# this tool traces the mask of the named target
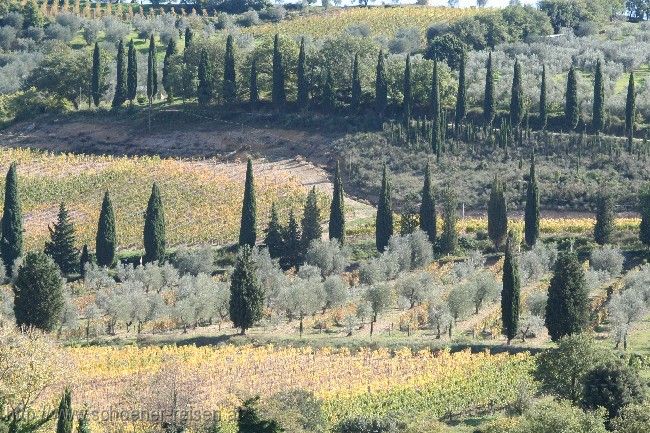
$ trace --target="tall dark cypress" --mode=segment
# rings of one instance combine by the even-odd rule
[[[235,58],[233,40],[232,34],[228,34],[226,41],[226,47],[224,61],[223,91],[223,96],[225,103],[230,104],[236,102],[237,98],[236,73],[235,68]]]
[[[379,50],[378,59],[376,70],[375,89],[375,101],[377,110],[381,116],[383,115],[387,107],[388,101],[388,90],[386,77],[384,57],[383,50]]]
[[[640,227],[639,232],[639,238],[642,243],[643,244],[650,247],[650,185],[647,185],[641,192],[639,198],[639,210],[641,217]]]
[[[304,37],[301,37],[300,48],[298,57],[297,72],[297,104],[299,108],[304,109],[308,106],[309,93],[308,95],[309,89],[306,73],[306,64],[305,41]]]
[[[627,136],[632,136],[634,131],[635,123],[635,100],[636,96],[635,91],[635,85],[634,74],[632,71],[629,76],[629,80],[628,84],[626,101],[625,114],[625,131]]]
[[[244,194],[242,207],[239,240],[239,246],[247,245],[251,247],[255,245],[257,235],[256,218],[256,203],[253,170],[252,161],[249,157],[247,164],[247,167]]]
[[[153,33],[150,38],[148,53],[147,76],[147,96],[150,105],[158,92],[158,80],[157,69],[156,50],[155,39]]]
[[[431,175],[430,163],[428,161],[426,168],[423,187],[422,190],[422,199],[419,211],[419,219],[420,227],[427,235],[430,242],[435,244],[437,235],[437,230],[436,223],[437,217]]]
[[[458,249],[458,235],[457,228],[458,216],[457,211],[458,205],[458,201],[456,193],[449,184],[447,185],[442,196],[443,200],[443,232],[441,236],[440,243],[442,252],[448,254],[452,254]]]
[[[555,264],[554,274],[551,279],[548,291],[548,299],[546,307],[545,324],[552,340],[557,341],[564,336],[577,334],[586,330],[589,324],[590,305],[589,300],[589,294],[585,279],[584,270],[575,252],[564,252],[559,254]]]
[[[56,223],[51,227],[47,226],[50,234],[50,240],[45,243],[44,252],[53,259],[64,275],[75,273],[78,269],[79,259],[79,253],[75,246],[75,239],[74,226],[65,207],[63,202],[60,205]]]
[[[577,92],[577,79],[574,67],[572,65],[567,76],[567,81],[565,97],[565,126],[569,132],[577,127],[579,119],[579,110]]]
[[[392,205],[391,192],[391,185],[388,170],[384,163],[382,178],[381,189],[377,208],[376,225],[376,247],[379,252],[383,252],[388,245],[389,239],[393,234],[394,226]]]
[[[405,67],[403,87],[403,120],[406,126],[410,122],[412,107],[411,109],[412,101],[411,71],[410,54],[407,54]]]
[[[169,75],[169,71],[171,59],[173,55],[177,54],[177,49],[176,42],[171,38],[166,48],[165,56],[163,61],[162,76],[162,81],[163,87],[169,98],[173,97],[172,92],[172,88]]]
[[[285,72],[283,62],[283,57],[280,48],[279,34],[276,34],[274,40],[274,47],[272,65],[272,103],[277,107],[283,106],[286,101],[285,78]]]
[[[430,95],[431,105],[431,120],[432,124],[431,131],[431,142],[432,152],[439,155],[442,143],[442,133],[441,129],[442,125],[441,114],[440,85],[438,74],[438,67],[437,60],[434,60],[432,78],[431,97]]]
[[[483,107],[483,115],[485,124],[488,126],[492,125],[495,116],[494,85],[494,75],[492,57],[492,52],[490,52],[488,58],[486,66],[486,72],[484,96]]]
[[[159,189],[156,183],[153,183],[152,190],[145,215],[145,220],[143,236],[145,253],[143,258],[145,263],[150,263],[156,261],[161,264],[164,262],[166,250],[165,221],[163,205]]]
[[[13,269],[14,261],[22,255],[23,249],[23,223],[21,207],[18,191],[17,166],[15,162],[11,164],[6,177],[3,215],[1,220],[2,228],[2,236],[0,248],[6,271],[9,276],[13,275]]]
[[[461,56],[459,68],[458,83],[458,87],[456,100],[455,113],[455,119],[456,129],[458,130],[464,119],[466,115],[466,75],[465,71],[466,65],[466,54],[463,52]]]
[[[70,389],[66,388],[64,392],[58,408],[56,433],[72,433],[73,427],[74,416],[72,408],[72,398]]]
[[[615,218],[613,197],[607,192],[602,192],[597,196],[596,207],[596,223],[594,227],[594,240],[600,245],[611,243],[613,232],[614,234],[614,222]]]
[[[96,246],[95,244],[96,257],[98,265],[109,267],[113,265],[115,259],[116,245],[116,237],[115,220],[113,208],[109,192],[105,191],[98,222],[98,226],[96,236]]]
[[[495,176],[492,186],[488,206],[488,234],[494,245],[495,249],[499,250],[507,234],[508,224],[506,203],[504,191],[504,184]]]
[[[249,80],[249,103],[254,107],[258,105],[259,101],[259,92],[257,80],[258,73],[257,72],[257,59],[253,57],[251,64]]]
[[[127,98],[126,73],[126,66],[124,60],[125,60],[123,40],[120,40],[117,51],[116,60],[116,80],[114,97],[112,103],[112,108],[118,108],[123,105]]]
[[[514,248],[513,234],[509,234],[506,243],[505,256],[503,268],[501,302],[501,310],[503,333],[507,339],[507,344],[510,345],[511,340],[517,335],[519,322],[520,288],[520,282],[518,261]]]
[[[263,290],[258,280],[255,270],[255,264],[252,259],[251,254],[251,247],[248,245],[243,245],[240,249],[234,269],[231,278],[231,282],[230,286],[231,294],[229,306],[230,317],[234,326],[240,328],[241,335],[245,334],[246,330],[253,326],[255,322],[259,321],[262,316],[264,297]]]
[[[290,209],[290,211],[287,225],[283,231],[283,241],[284,251],[283,256],[280,261],[282,268],[287,269],[299,266],[301,251],[301,238],[298,224],[293,209]]]
[[[312,241],[320,240],[322,235],[322,230],[320,222],[321,216],[316,193],[315,187],[312,187],[308,194],[304,207],[303,216],[301,221],[302,237],[302,251],[306,252]]]
[[[86,265],[91,262],[91,259],[87,244],[84,244],[80,255],[79,266],[79,272],[82,278],[85,278],[86,274]]]
[[[602,68],[601,60],[597,59],[596,68],[594,76],[594,89],[592,117],[592,125],[593,131],[597,134],[603,131],[604,123],[604,88]]]
[[[360,107],[361,103],[362,90],[361,85],[360,73],[359,68],[359,56],[356,52],[354,58],[352,65],[352,71],[351,94],[351,109],[354,111],[358,111]]]
[[[329,227],[329,239],[337,239],[341,244],[345,244],[345,216],[344,193],[340,170],[339,162],[337,162],[333,187],[333,195],[330,208]]]
[[[547,109],[547,93],[546,74],[546,70],[545,65],[543,65],[541,81],[540,89],[539,108],[539,119],[540,129],[545,130],[547,125],[547,120],[548,116]]]
[[[192,30],[189,26],[185,28],[184,37],[184,57],[186,61],[187,61],[189,54],[189,50],[191,49],[193,41],[193,34]]]
[[[517,59],[515,62],[513,72],[513,78],[511,91],[510,112],[510,119],[512,127],[519,128],[523,118],[523,113],[524,109],[523,104],[523,95],[521,73],[521,66]]]
[[[133,105],[133,101],[136,97],[137,93],[137,54],[135,49],[133,40],[131,40],[129,44],[128,50],[127,65],[127,98]]]
[[[102,94],[101,71],[102,68],[100,48],[97,42],[96,42],[94,47],[92,65],[91,90],[91,94],[92,100],[95,106],[98,107],[100,103]]]
[[[335,92],[334,88],[333,79],[330,68],[329,67],[325,73],[323,88],[322,97],[322,105],[326,112],[331,112],[334,110],[336,103],[335,96]]]
[[[269,254],[272,258],[280,258],[284,252],[283,233],[283,228],[280,223],[275,201],[273,202],[271,208],[271,213],[264,241],[264,245],[268,248]]]
[[[202,49],[198,66],[198,76],[197,97],[199,105],[204,106],[208,105],[211,102],[213,94],[212,87],[213,80],[212,73],[208,58],[207,49]]]
[[[526,244],[530,247],[534,246],[539,236],[540,201],[538,186],[536,177],[535,164],[535,157],[532,153],[529,177],[527,188],[524,223],[524,231]]]

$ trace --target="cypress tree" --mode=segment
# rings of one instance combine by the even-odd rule
[[[379,252],[383,252],[388,245],[389,240],[393,233],[394,222],[393,217],[391,193],[391,185],[388,170],[384,163],[382,178],[381,189],[377,208],[376,223],[376,247]]]
[[[585,278],[584,270],[575,253],[571,252],[563,252],[558,257],[548,291],[548,299],[546,307],[545,323],[552,340],[557,341],[564,336],[577,334],[587,329],[589,322],[589,301]]]
[[[63,202],[61,203],[59,209],[57,220],[53,227],[48,227],[50,235],[50,240],[46,242],[44,252],[51,257],[65,275],[73,273],[78,270],[79,257],[78,250],[74,247],[75,241],[74,226],[70,219],[68,212]]]
[[[545,130],[547,125],[547,120],[548,116],[547,109],[547,100],[546,102],[547,95],[546,72],[545,64],[543,65],[541,81],[540,90],[540,98],[539,115],[540,129]]]
[[[189,55],[189,51],[192,45],[193,39],[193,33],[190,27],[189,26],[185,28],[184,37],[184,58],[186,62],[187,60]]]
[[[72,400],[71,393],[70,389],[66,388],[63,395],[58,408],[58,417],[57,422],[56,433],[72,433],[73,425],[73,421]]]
[[[642,243],[647,246],[650,246],[650,184],[641,191],[639,199],[640,205],[639,212],[640,210],[641,218],[639,236]]]
[[[198,76],[197,97],[199,105],[204,106],[208,105],[212,99],[212,84],[213,80],[212,73],[208,59],[207,51],[203,49],[200,56],[198,67]]]
[[[567,78],[567,82],[565,98],[565,127],[570,131],[574,130],[577,126],[579,119],[579,110],[577,92],[577,80],[575,70],[573,66],[570,67]]]
[[[403,92],[404,101],[403,102],[403,118],[404,124],[408,126],[411,116],[412,93],[411,86],[411,67],[410,54],[407,54],[406,58],[406,62],[404,75]]]
[[[91,85],[91,95],[95,108],[99,106],[102,94],[101,71],[102,67],[101,62],[101,55],[99,46],[96,41],[93,52],[92,70]]]
[[[298,59],[297,70],[297,104],[299,108],[303,109],[307,108],[309,95],[308,96],[309,88],[306,75],[306,64],[305,41],[303,36],[301,39]]]
[[[531,161],[529,178],[527,188],[524,223],[525,240],[527,245],[530,247],[534,246],[539,236],[540,201],[535,169],[535,159],[534,152],[531,156]]]
[[[511,92],[510,111],[510,118],[511,124],[514,128],[518,129],[521,124],[523,117],[523,95],[521,73],[521,67],[517,60],[515,60]]]
[[[387,107],[388,101],[388,91],[385,68],[384,57],[383,50],[379,50],[378,59],[376,70],[375,91],[375,99],[377,110],[382,117]]]
[[[440,86],[438,74],[438,67],[437,60],[434,60],[432,77],[431,104],[431,123],[432,121],[431,142],[432,152],[439,155],[442,143],[442,135],[441,128],[442,124],[441,115]]]
[[[457,227],[456,229],[458,218],[457,211],[458,203],[455,191],[448,184],[443,194],[443,232],[441,238],[441,248],[443,253],[452,254],[458,249],[458,238]]]
[[[132,105],[137,93],[137,64],[136,49],[135,51],[133,40],[131,40],[129,44],[128,50],[127,65],[127,98]]]
[[[325,78],[323,88],[322,102],[323,106],[326,112],[331,112],[334,110],[336,102],[335,99],[335,93],[333,83],[333,79],[329,67],[325,73]]]
[[[351,109],[354,111],[358,111],[360,107],[361,103],[362,90],[361,85],[360,73],[359,68],[359,57],[357,52],[355,54],[352,66],[352,72],[351,95]]]
[[[256,202],[252,161],[249,157],[247,164],[247,167],[244,194],[242,208],[239,241],[239,246],[248,245],[252,248],[255,244],[256,240]]]
[[[238,408],[237,423],[237,433],[280,433],[284,431],[275,420],[266,420],[259,417],[256,405],[258,398],[254,398],[245,401],[242,407]]]
[[[421,230],[427,234],[429,241],[434,245],[436,241],[437,233],[436,221],[437,219],[435,203],[431,178],[430,162],[427,162],[422,193],[422,199],[419,211],[419,221]]]
[[[251,247],[246,244],[240,248],[233,273],[232,272],[230,288],[231,294],[229,307],[230,317],[235,327],[240,328],[242,335],[258,321],[261,319],[262,315],[264,296],[263,290],[257,278],[255,266],[251,256]]]
[[[458,82],[458,87],[456,101],[455,114],[455,118],[456,130],[458,130],[466,115],[466,76],[465,72],[466,64],[466,56],[464,52],[462,52],[460,60]]]
[[[594,90],[593,103],[592,128],[596,134],[602,132],[604,125],[604,88],[601,59],[597,59],[596,68],[594,76]]]
[[[112,108],[118,108],[123,105],[127,98],[126,73],[126,69],[124,61],[124,50],[123,41],[120,40],[117,51],[116,62],[116,80],[114,97],[112,103]]]
[[[508,223],[506,202],[504,192],[504,184],[495,176],[492,186],[488,206],[488,234],[494,245],[495,249],[499,250],[507,234]]]
[[[329,240],[336,239],[342,244],[345,244],[345,217],[344,194],[339,162],[337,160],[333,190],[333,195],[330,208],[329,227]]]
[[[605,192],[598,195],[596,206],[596,223],[594,229],[594,240],[600,245],[609,244],[611,241],[614,230],[614,219],[615,219],[613,198],[609,193]]]
[[[83,412],[85,413],[80,417],[79,416],[78,422],[77,433],[92,433],[91,430],[88,419],[87,412]]]
[[[280,223],[275,202],[273,202],[271,208],[271,213],[264,241],[264,243],[268,250],[271,257],[274,258],[280,258],[284,252],[283,233],[283,228]]]
[[[177,53],[177,49],[176,42],[171,38],[167,46],[163,63],[162,74],[162,81],[163,87],[169,98],[171,98],[172,94],[172,88],[169,76],[169,72],[171,57]]]
[[[16,277],[13,284],[14,298],[14,315],[18,326],[34,327],[46,331],[52,331],[60,322],[64,306],[63,280],[59,269],[50,257],[43,253],[33,251],[26,254],[23,262],[16,272]]]
[[[116,245],[116,234],[114,213],[110,196],[108,191],[106,191],[103,200],[98,222],[98,226],[96,236],[96,253],[97,263],[101,266],[109,267],[113,265],[115,257]]]
[[[233,42],[233,38],[232,34],[228,34],[226,41],[226,46],[224,62],[223,92],[224,101],[228,104],[236,103],[237,97],[236,77],[235,64],[235,59]]]
[[[503,269],[501,301],[501,309],[503,332],[507,339],[507,344],[510,345],[511,340],[518,334],[520,294],[520,284],[518,260],[514,248],[513,236],[511,232],[508,237],[506,244],[505,255]]]
[[[13,267],[15,260],[21,256],[23,251],[23,223],[21,207],[18,191],[17,166],[15,162],[11,164],[6,176],[3,215],[1,219],[2,229],[0,250],[6,271],[8,276],[12,276]]]
[[[281,266],[286,269],[296,267],[299,265],[300,260],[301,238],[297,221],[293,209],[290,210],[290,211],[287,225],[283,233],[283,238],[284,252],[281,261]]]
[[[145,263],[157,262],[161,264],[164,262],[166,245],[165,234],[165,220],[162,200],[158,186],[154,182],[145,215],[144,234],[144,244],[145,254],[143,259]]]
[[[286,101],[285,80],[285,74],[282,55],[280,48],[279,35],[276,33],[274,40],[274,44],[272,68],[272,103],[277,107],[283,106]]]
[[[320,210],[318,205],[315,187],[313,187],[308,194],[304,207],[303,217],[301,221],[302,237],[302,251],[306,252],[309,246],[312,241],[321,239],[322,235],[322,230],[320,222],[321,217]]]
[[[79,266],[79,272],[82,278],[85,278],[86,274],[86,264],[90,263],[91,259],[87,244],[84,244],[81,252]]]
[[[494,92],[494,76],[492,58],[492,52],[490,52],[488,58],[486,68],[485,88],[484,95],[483,112],[485,124],[490,127],[494,119],[495,115]]]
[[[153,99],[158,92],[158,80],[157,71],[156,52],[156,48],[155,41],[153,33],[150,38],[148,53],[147,83],[147,96],[150,105],[152,103]]]
[[[629,137],[633,135],[635,118],[635,87],[634,74],[635,73],[631,72],[629,78],[626,101],[625,114],[625,131],[627,136]]]
[[[259,93],[257,81],[257,59],[254,57],[251,63],[249,82],[249,100],[250,104],[254,107],[258,105],[259,101]]]

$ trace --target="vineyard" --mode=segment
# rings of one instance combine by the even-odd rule
[[[79,405],[86,404],[94,410],[102,411],[114,408],[141,411],[170,408],[175,397],[178,409],[218,410],[226,420],[231,420],[235,409],[241,400],[259,394],[265,399],[292,390],[307,390],[323,401],[324,420],[329,427],[352,415],[385,415],[389,413],[406,422],[415,418],[454,416],[503,407],[516,399],[516,384],[532,386],[530,374],[534,358],[525,354],[513,356],[499,355],[421,351],[416,354],[405,348],[393,354],[385,350],[364,350],[353,353],[345,349],[323,349],[238,346],[227,345],[216,347],[129,347],[119,348],[101,347],[64,349],[76,368],[74,391]]]
[[[141,248],[143,215],[153,182],[157,182],[162,193],[168,232],[168,241],[171,245],[207,243],[225,244],[235,240],[239,229],[239,216],[245,169],[245,164],[224,164],[209,160],[194,161],[145,157],[119,157],[64,154],[58,155],[20,149],[1,149],[0,154],[0,166],[5,170],[12,161],[18,161],[20,181],[20,188],[25,216],[26,244],[27,249],[40,248],[49,235],[48,226],[55,222],[59,202],[64,202],[69,207],[75,226],[79,245],[94,243],[103,191],[109,191],[114,198],[117,229],[117,241],[121,248]],[[268,215],[272,200],[276,201],[283,213],[293,207],[297,210],[301,207],[304,193],[300,180],[290,173],[277,168],[272,164],[260,163],[257,172],[256,187],[260,216]],[[282,184],[277,183],[278,176],[284,179]],[[266,221],[262,218],[260,229]]]
[[[335,35],[354,28],[367,28],[372,36],[394,37],[400,29],[409,28],[416,28],[424,37],[424,31],[434,23],[448,23],[464,17],[486,12],[482,10],[463,8],[453,8],[441,7],[437,8],[427,7],[409,6],[407,7],[382,7],[337,9],[316,15],[299,16],[295,18],[286,20],[278,24],[268,23],[244,29],[244,32],[255,36],[270,35],[277,33],[289,36],[309,36],[313,38]]]

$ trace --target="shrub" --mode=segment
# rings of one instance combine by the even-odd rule
[[[70,28],[60,25],[62,24],[54,23],[45,28],[45,36],[49,39],[61,41],[66,43],[73,39],[73,33]]]
[[[420,48],[420,31],[416,28],[410,27],[408,28],[401,28],[397,31],[395,36],[389,43],[388,48],[391,53],[412,53]]]
[[[7,25],[0,27],[0,49],[10,50],[12,46],[16,39],[17,31],[14,27]]]
[[[23,120],[47,113],[61,113],[72,109],[71,105],[61,98],[38,90],[32,87],[27,90],[4,96],[0,100],[0,112],[7,118],[12,118],[16,120]]]
[[[619,364],[610,363],[610,364],[597,367],[589,372],[584,379],[584,386],[583,405],[588,409],[594,409],[601,407],[606,409],[610,419],[620,415],[622,408],[630,404],[643,402],[645,391],[644,387],[641,383],[638,373],[631,367]]]
[[[64,13],[56,15],[56,22],[62,26],[69,28],[72,33],[76,33],[81,27],[81,19],[77,15],[70,13]]]
[[[604,424],[601,412],[585,412],[565,401],[551,401],[547,400],[536,404],[524,413],[521,420],[515,428],[509,431],[513,433],[556,433],[561,432],[584,433],[606,433],[607,431]]]
[[[619,415],[611,421],[611,429],[617,433],[640,433],[650,431],[650,406],[647,402],[646,404],[635,404],[626,406],[621,410]]]
[[[201,273],[209,275],[214,271],[214,254],[211,247],[208,244],[202,247],[190,249],[186,247],[179,248],[174,256],[173,263],[181,274],[189,274],[196,276]]]
[[[389,418],[383,418],[360,416],[349,418],[342,420],[334,431],[337,433],[391,433],[399,431],[400,426],[397,422]]]
[[[104,23],[105,39],[110,42],[116,43],[125,38],[129,34],[131,30],[130,26],[112,17],[104,17]]]
[[[86,43],[90,45],[97,41],[99,34],[104,28],[100,20],[86,20],[83,25],[83,36]]]
[[[605,271],[612,277],[616,277],[621,274],[623,269],[624,257],[621,252],[621,250],[610,245],[605,245],[592,251],[590,257],[590,267],[596,271]]]
[[[18,12],[10,12],[4,16],[0,21],[0,25],[4,26],[8,26],[12,27],[17,30],[21,30],[23,28],[24,18],[22,14]]]
[[[29,38],[37,42],[39,42],[45,38],[45,33],[44,29],[40,27],[36,27],[32,26],[25,30],[25,35]]]
[[[260,18],[267,21],[275,22],[279,22],[283,20],[286,16],[286,12],[285,8],[281,5],[275,5],[265,9],[260,12]]]
[[[237,19],[237,24],[242,27],[250,27],[259,24],[260,20],[259,15],[255,10],[251,10],[241,14]]]
[[[323,277],[343,272],[349,263],[347,256],[346,251],[342,250],[340,243],[335,239],[325,241],[319,240],[313,241],[308,248],[306,255],[306,263],[317,267],[320,271]]]

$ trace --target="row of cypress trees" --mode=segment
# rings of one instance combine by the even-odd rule
[[[120,41],[117,51],[115,95],[112,103],[112,107],[120,107],[127,101],[133,102],[136,96],[137,84],[137,60],[133,40],[128,45],[125,64],[124,42]],[[281,106],[287,102],[285,80],[286,72],[278,34],[275,34],[272,64],[272,90],[271,98],[274,105]],[[227,35],[223,75],[222,99],[229,105],[237,101],[237,83],[233,37]],[[572,65],[567,75],[564,109],[564,126],[567,131],[575,130],[578,125],[580,118],[577,90],[577,73]],[[513,70],[509,116],[512,127],[519,128],[525,115],[524,98],[522,86],[521,66],[516,59]],[[594,133],[601,133],[604,128],[604,101],[605,95],[601,60],[597,59],[594,78],[593,112],[591,126]],[[201,52],[198,67],[197,98],[200,105],[208,105],[214,96],[213,84],[214,80],[206,49]],[[485,125],[491,126],[497,113],[494,86],[495,77],[491,52],[486,63],[484,98],[482,106]],[[297,81],[297,106],[304,109],[309,106],[309,87],[304,37],[301,41],[296,71]],[[378,113],[384,113],[388,105],[388,88],[383,51],[380,50],[376,67],[375,86],[375,105]],[[456,129],[460,126],[467,114],[466,87],[466,56],[462,55],[459,66],[458,83],[454,113]],[[155,51],[155,40],[153,34],[149,41],[147,87],[147,97],[150,104],[157,93],[158,82]],[[633,136],[635,125],[635,90],[634,73],[630,72],[625,111],[625,133],[629,138]],[[407,54],[404,73],[402,117],[406,123],[411,120],[412,108],[411,59]],[[95,44],[93,55],[91,94],[94,104],[98,106],[102,91],[100,80],[101,58],[99,45]],[[351,108],[356,111],[361,106],[361,88],[358,52],[352,61]],[[430,113],[435,124],[440,121],[440,86],[436,61],[434,65],[430,103]],[[538,113],[540,129],[546,129],[548,114],[546,69],[543,65],[541,80]],[[260,98],[257,76],[257,63],[255,58],[251,65],[249,81],[249,102],[253,105],[259,104]],[[329,72],[325,77],[320,103],[324,108],[334,108],[334,93],[332,77]],[[176,42],[170,41],[167,47],[163,69],[163,86],[170,95],[172,90],[168,80],[170,56],[176,53]],[[439,153],[439,134],[433,133],[432,140],[432,152]],[[192,44],[192,31],[187,29],[185,35],[185,54]]]

